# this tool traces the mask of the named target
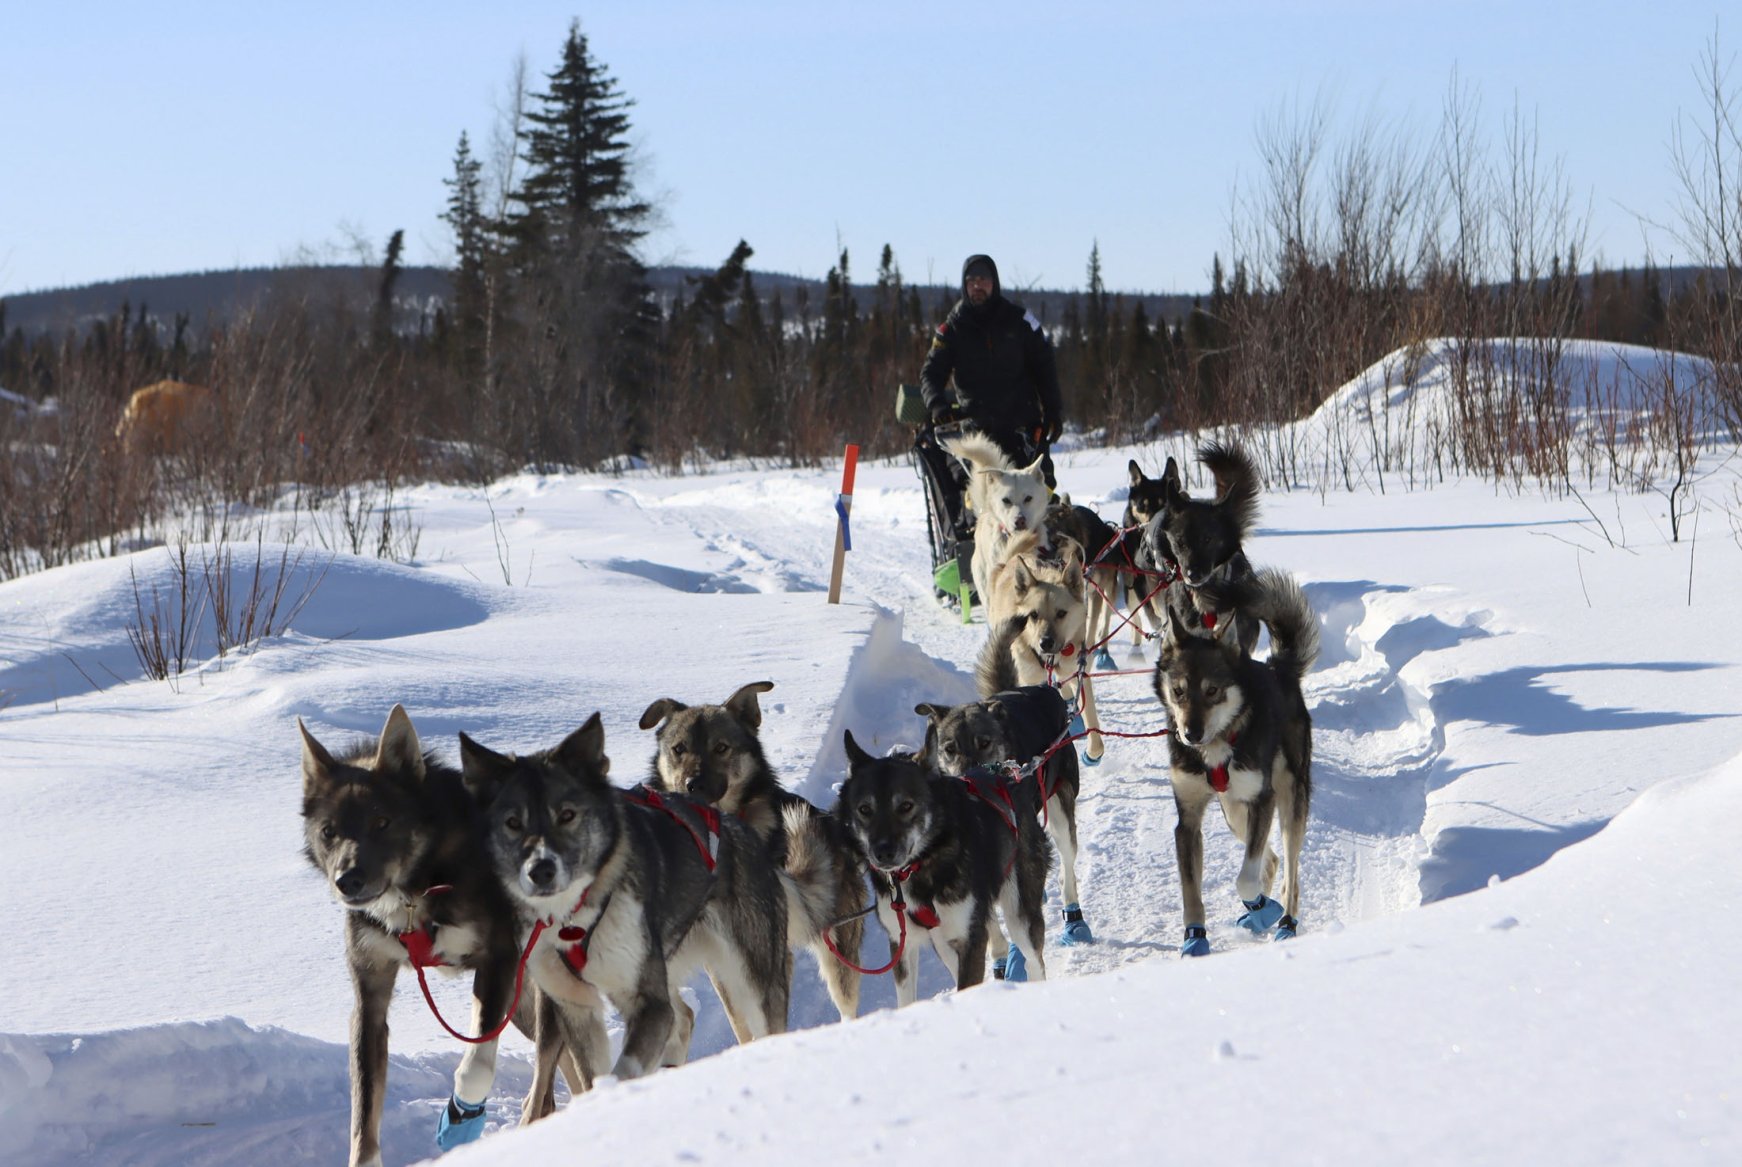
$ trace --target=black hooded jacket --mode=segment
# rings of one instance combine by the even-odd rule
[[[942,409],[958,403],[962,414],[988,433],[1019,433],[1030,436],[1062,418],[1062,405],[1053,348],[1037,319],[1020,305],[1003,298],[995,264],[988,256],[974,255],[963,263],[964,294],[937,330],[921,372],[921,387],[926,404],[935,417]],[[965,280],[968,269],[978,263],[992,269],[993,294],[978,308],[966,299]],[[953,375],[955,392],[948,390]]]

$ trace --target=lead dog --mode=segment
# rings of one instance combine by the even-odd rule
[[[597,714],[553,749],[522,756],[497,754],[461,734],[462,775],[485,805],[491,868],[534,936],[527,971],[542,992],[536,1027],[537,1058],[530,1100],[546,1097],[562,1047],[573,1053],[585,1090],[606,1070],[622,1079],[686,1060],[694,1015],[676,992],[698,967],[706,968],[739,1041],[785,1031],[792,959],[786,945],[786,896],[758,838],[743,823],[677,796],[622,791],[609,783],[602,722]],[[612,1066],[603,1017],[607,1000],[621,1014],[625,1030],[622,1051]],[[541,1118],[542,1111],[529,1102],[522,1122]]]
[[[1035,815],[1027,810],[1000,811],[991,797],[979,798],[964,781],[935,774],[911,757],[872,758],[846,731],[844,739],[850,770],[833,813],[852,834],[870,871],[880,919],[890,939],[898,1006],[915,1001],[920,946],[928,940],[961,990],[983,981],[992,907],[998,904],[1036,980],[1045,980],[1043,898],[1048,858]]]
[[[794,892],[787,910],[791,947],[807,947],[815,955],[828,992],[843,1021],[857,1016],[861,976],[831,953],[824,933],[834,936],[835,946],[845,959],[858,963],[865,924],[858,913],[865,895],[861,867],[851,843],[835,821],[799,795],[784,788],[764,755],[759,737],[762,716],[757,695],[774,688],[772,681],[744,684],[721,705],[688,706],[670,697],[653,701],[640,718],[640,729],[657,729],[652,778],[658,786],[712,805],[745,821],[766,843],[771,859],[791,877],[784,885]]]
[[[1093,934],[1081,911],[1075,867],[1077,846],[1076,805],[1081,780],[1074,742],[1060,740],[1069,732],[1069,707],[1055,689],[1044,685],[997,692],[982,701],[948,707],[923,702],[914,709],[929,720],[922,757],[945,776],[961,778],[977,771],[1022,772],[1022,781],[1038,783],[1040,797],[1032,800],[1059,855],[1061,886],[1064,902],[1064,929],[1060,940],[1066,945],[1093,943]]]
[[[1167,713],[1171,781],[1178,814],[1175,839],[1185,920],[1182,954],[1195,957],[1210,952],[1202,896],[1202,826],[1205,809],[1214,797],[1245,853],[1235,887],[1246,909],[1237,923],[1259,935],[1274,927],[1276,938],[1293,937],[1298,927],[1300,880],[1299,865],[1311,795],[1311,721],[1300,683],[1318,653],[1317,621],[1297,583],[1286,573],[1267,569],[1252,584],[1248,611],[1269,626],[1272,648],[1268,662],[1253,661],[1229,634],[1196,637],[1170,610],[1170,629],[1154,674],[1154,688]],[[1284,850],[1284,887],[1281,904],[1267,896],[1279,863],[1269,844],[1273,817],[1280,821]]]
[[[345,908],[345,956],[356,999],[350,1030],[351,1129],[349,1162],[355,1167],[381,1163],[380,1132],[388,1067],[388,1011],[399,969],[419,966],[473,974],[472,1034],[483,1034],[501,1022],[514,990],[517,949],[512,908],[489,866],[480,830],[478,806],[462,785],[460,773],[424,752],[404,707],[395,704],[376,742],[364,742],[334,758],[298,719],[302,740],[304,852]],[[496,1042],[468,1045],[454,1076],[454,1092],[439,1122],[437,1141],[444,1149],[482,1134],[486,1099],[494,1079]],[[522,1008],[523,1020],[531,1022],[531,1008]]]

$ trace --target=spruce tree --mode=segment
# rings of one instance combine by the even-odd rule
[[[653,378],[653,353],[661,318],[636,251],[652,208],[636,196],[629,172],[629,111],[633,103],[591,53],[578,21],[571,25],[558,68],[548,76],[549,87],[526,114],[520,152],[527,169],[505,226],[535,349],[528,355],[539,415],[528,438],[535,459],[594,461],[624,449],[639,453],[647,430],[645,390]]]
[[[455,260],[452,275],[452,320],[461,366],[467,374],[475,374],[481,366],[486,324],[487,298],[486,276],[489,240],[482,199],[481,164],[471,153],[467,134],[462,131],[455,154],[453,178],[442,180],[449,189],[447,209],[442,217],[453,233]]]

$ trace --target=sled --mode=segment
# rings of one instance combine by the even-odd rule
[[[918,428],[910,456],[924,488],[935,594],[941,603],[958,608],[966,624],[979,600],[973,586],[971,567],[973,555],[973,515],[965,502],[965,472],[956,459],[938,445],[938,437],[959,431],[957,424],[933,426],[928,423]]]

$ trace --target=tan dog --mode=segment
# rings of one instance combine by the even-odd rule
[[[989,636],[976,665],[976,684],[982,699],[1001,691],[1035,684],[1056,684],[1067,700],[1078,700],[1083,721],[1089,732],[1086,761],[1096,765],[1105,752],[1084,652],[1087,632],[1083,549],[1075,540],[1061,535],[1043,557],[1043,532],[1026,531],[1009,538],[1003,560],[994,567],[984,599],[987,605]]]
[[[638,723],[643,730],[657,729],[651,784],[715,806],[746,823],[767,845],[770,859],[790,877],[787,916],[790,946],[807,948],[815,954],[824,983],[843,1021],[858,1015],[860,975],[830,953],[824,933],[834,921],[846,920],[832,929],[835,947],[855,962],[859,959],[865,923],[857,915],[865,896],[860,860],[839,824],[782,784],[762,750],[759,733],[762,717],[757,695],[773,689],[773,682],[761,681],[742,686],[722,704],[687,705],[673,698],[660,698],[649,705]]]

